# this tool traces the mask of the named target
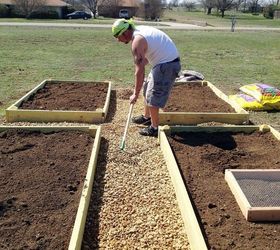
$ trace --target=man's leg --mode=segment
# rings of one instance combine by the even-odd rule
[[[149,136],[158,136],[158,132],[159,118],[159,108],[157,107],[151,106],[147,106],[147,107],[149,111],[150,116],[151,114],[151,126],[144,128],[139,131],[140,135]]]
[[[157,107],[150,106],[148,107],[151,118],[151,124],[153,128],[157,128],[159,124],[159,108]]]
[[[144,107],[144,116],[147,118],[151,117],[150,110],[149,109],[149,105],[148,107],[145,100]]]
[[[151,126],[150,126],[139,131],[140,134],[146,136],[158,136],[159,114],[159,108],[163,108],[166,104],[172,87],[177,75],[180,70],[180,62],[173,63],[168,63],[156,65],[152,70],[150,76],[151,74],[151,80],[146,83],[144,95],[147,105],[149,105],[148,110],[145,109],[145,116],[150,114],[151,120]]]
[[[146,104],[146,101],[144,104],[144,114],[142,115],[136,116],[132,118],[132,122],[137,124],[144,125],[149,125],[147,126],[151,125],[151,118],[149,108]]]
[[[136,116],[132,118],[132,122],[137,124],[148,125],[148,126],[151,125],[151,117],[150,113],[149,108],[147,105],[146,98],[145,98],[148,82],[149,81],[145,81],[143,85],[144,104],[144,113],[142,115]]]

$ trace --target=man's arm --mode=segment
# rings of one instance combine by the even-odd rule
[[[141,36],[137,36],[133,39],[132,44],[132,54],[134,59],[135,71],[135,84],[134,93],[131,97],[130,99],[131,103],[135,103],[138,97],[143,84],[145,72],[145,66],[148,62],[146,58],[145,59],[145,55],[147,48],[147,43],[145,39]]]

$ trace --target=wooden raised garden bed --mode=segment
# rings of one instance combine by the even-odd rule
[[[174,187],[190,244],[192,249],[279,249],[280,243],[280,225],[276,222],[256,223],[248,222],[244,217],[229,187],[226,182],[224,173],[226,169],[280,169],[280,157],[279,153],[280,143],[280,133],[268,125],[258,126],[223,126],[219,127],[177,126],[170,127],[166,125],[160,128],[159,139]]]
[[[189,82],[176,82],[173,88],[166,107],[159,113],[160,124],[165,125],[165,124],[172,125],[187,125],[211,122],[218,122],[232,124],[245,124],[249,122],[249,113],[231,100],[220,90],[208,81],[191,81]]]
[[[0,217],[0,249],[80,249],[82,241],[85,224],[93,183],[101,137],[100,136],[100,126],[79,127],[13,127],[3,126],[0,129]]]
[[[280,169],[227,169],[225,173],[225,178],[246,220],[251,221],[280,221]]]
[[[88,123],[103,122],[105,119],[108,111],[111,91],[111,82],[74,81],[49,80],[45,80],[29,92],[6,110],[6,118],[8,122],[28,121],[29,122],[61,122],[65,121],[70,122],[83,122]]]

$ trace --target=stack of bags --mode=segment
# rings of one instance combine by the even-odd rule
[[[259,111],[266,110],[280,110],[280,90],[272,86],[266,84],[260,83],[253,83],[255,84],[250,84],[242,86],[240,89],[241,93],[235,95],[231,95],[228,97],[232,100],[233,100],[239,104],[242,108],[249,110]]]

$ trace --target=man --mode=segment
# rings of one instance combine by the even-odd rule
[[[143,86],[143,91],[145,102],[144,111],[144,115],[142,115],[132,118],[132,122],[149,126],[140,130],[139,134],[146,136],[157,136],[158,132],[159,118],[159,108],[164,108],[167,102],[173,84],[181,68],[179,54],[175,45],[171,39],[163,32],[155,28],[147,26],[135,26],[132,20],[118,19],[120,20],[115,21],[112,27],[112,34],[121,42],[127,44],[131,41],[131,46],[135,67],[135,82],[134,93],[130,97],[130,103],[133,104],[137,101],[140,91]],[[149,62],[152,66],[152,68],[147,81],[144,82],[145,71],[145,67]]]

